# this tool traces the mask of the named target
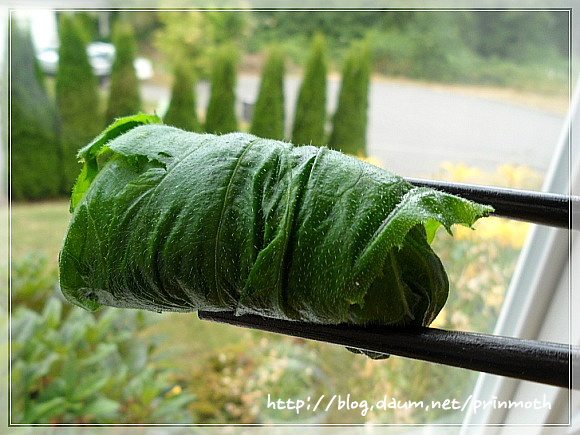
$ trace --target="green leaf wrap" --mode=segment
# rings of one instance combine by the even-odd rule
[[[431,189],[415,188],[402,178],[352,157],[325,148],[301,147],[240,133],[219,136],[187,132],[158,124],[158,118],[141,115],[120,120],[79,153],[85,165],[74,189],[71,205],[73,215],[60,255],[60,280],[62,291],[69,301],[91,310],[103,305],[159,311],[227,311],[318,323],[430,324],[442,307],[448,295],[448,282],[443,266],[428,244],[424,223],[439,222],[448,229],[455,222],[469,226],[493,209]]]

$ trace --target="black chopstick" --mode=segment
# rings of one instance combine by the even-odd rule
[[[203,312],[198,313],[200,319],[287,335],[381,353],[390,354],[530,381],[566,388],[580,389],[578,377],[571,383],[572,365],[576,374],[580,367],[580,348],[568,345],[467,332],[451,331],[421,327],[360,326],[350,325],[323,325],[289,321],[250,315],[237,316],[228,312]]]
[[[477,202],[490,205],[496,209],[492,215],[562,228],[571,228],[571,211],[580,210],[580,197],[558,194],[487,186],[412,178],[404,178],[410,183],[418,187],[429,187],[459,196]]]
[[[363,326],[349,325],[323,325],[289,321],[250,315],[239,316],[226,312],[200,312],[198,314],[200,319],[309,339],[379,353],[395,355],[514,378],[567,388],[580,389],[580,382],[577,375],[572,383],[572,370],[577,373],[580,369],[580,347],[562,344],[467,332],[451,331],[422,327]],[[416,187],[428,187],[460,196],[467,199],[493,206],[495,211],[492,215],[562,228],[571,228],[572,213],[580,209],[580,198],[574,196],[469,184],[410,178],[405,179]]]

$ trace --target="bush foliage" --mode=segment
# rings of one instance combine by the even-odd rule
[[[181,393],[171,369],[165,369],[154,356],[156,345],[154,341],[139,336],[139,332],[146,324],[146,315],[137,311],[105,310],[95,315],[76,308],[63,315],[63,303],[55,297],[48,299],[41,313],[21,307],[13,314],[12,355],[12,421],[17,423],[36,424],[120,423],[191,422],[191,417],[185,407],[194,399],[191,394]]]
[[[333,118],[333,129],[329,141],[329,147],[353,155],[366,156],[366,138],[368,98],[370,79],[370,48],[367,40],[365,42],[353,44],[345,63],[343,71],[338,106]]]
[[[113,37],[115,48],[115,60],[112,67],[111,78],[110,93],[106,115],[107,123],[111,123],[117,118],[138,113],[141,108],[141,100],[139,90],[139,83],[134,65],[136,46],[133,30],[130,24],[124,21],[117,21],[115,24]]]
[[[56,111],[53,103],[48,96],[41,81],[42,77],[39,73],[29,32],[23,30],[14,19],[12,23],[11,41],[12,45],[11,68],[10,72],[11,78],[11,196],[13,200],[40,199],[59,195],[61,185],[60,152],[56,131]]]
[[[185,62],[198,78],[209,78],[214,67],[216,54],[223,45],[237,44],[247,38],[246,31],[249,24],[248,13],[240,13],[236,11],[216,10],[190,10],[175,12],[159,12],[158,17],[160,26],[153,33],[155,46],[170,65],[174,66]],[[130,11],[131,18],[135,16],[135,12]],[[155,12],[147,12],[147,15],[151,15]]]
[[[259,93],[257,99],[254,110],[253,118],[250,132],[259,137],[278,140],[284,140],[284,134],[284,54],[280,47],[274,46],[269,50],[262,75]]]
[[[303,81],[299,93],[297,103],[292,135],[292,142],[297,145],[306,144],[323,145],[325,136],[326,106],[326,84],[327,66],[325,54],[325,43],[324,38],[321,34],[317,34],[313,39],[311,51],[306,67]]]
[[[14,424],[87,424],[126,423],[131,424],[154,423],[192,423],[192,415],[187,409],[195,399],[182,385],[181,375],[169,362],[169,356],[159,351],[161,337],[142,332],[153,323],[156,315],[136,310],[105,309],[93,314],[62,301],[56,269],[44,256],[31,253],[12,262],[11,285],[12,308],[11,317],[11,419]]]
[[[60,138],[62,149],[62,165],[63,183],[61,189],[63,193],[69,194],[80,171],[80,166],[76,157],[78,150],[89,142],[101,131],[103,127],[98,90],[98,81],[94,75],[85,50],[85,41],[81,30],[75,17],[67,14],[59,14],[59,37],[60,41],[59,58],[59,65],[56,80],[56,101],[60,124]]]
[[[235,96],[236,68],[237,54],[233,46],[225,45],[216,53],[211,78],[211,94],[206,113],[205,130],[210,133],[218,133],[223,134],[236,131],[238,128],[238,124],[235,112]]]
[[[175,68],[170,104],[163,119],[165,124],[174,126],[189,131],[200,132],[202,129],[197,116],[196,97],[193,79],[193,74],[185,65],[181,65]]]

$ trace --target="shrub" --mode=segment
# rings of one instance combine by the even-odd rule
[[[292,138],[293,144],[309,144],[322,145],[324,141],[326,114],[326,83],[327,65],[325,57],[325,42],[322,34],[317,34],[313,40],[310,56],[307,63],[304,78],[300,90],[297,102]]]
[[[135,40],[132,28],[129,24],[123,21],[119,21],[115,24],[113,36],[116,54],[111,73],[111,80],[110,93],[106,115],[106,119],[110,123],[119,117],[126,116],[138,113],[141,107],[141,99],[139,93],[139,84],[134,65],[136,46]]]
[[[283,91],[284,69],[284,55],[279,47],[272,47],[269,52],[264,69],[258,97],[255,105],[251,129],[251,133],[259,137],[280,140],[284,140],[284,95]]]
[[[48,300],[41,313],[21,306],[12,314],[11,391],[11,418],[14,423],[39,424],[148,423],[188,423],[192,421],[186,406],[194,399],[192,395],[182,391],[174,371],[165,367],[165,362],[156,355],[157,345],[153,339],[138,334],[149,323],[150,315],[134,310],[105,309],[95,315],[74,307],[67,315],[63,315],[63,304],[55,297]]]
[[[219,347],[219,352],[207,356],[202,366],[192,371],[192,378],[197,400],[189,407],[200,423],[268,424],[273,423],[321,423],[326,416],[322,413],[317,414],[302,412],[298,416],[295,410],[273,410],[266,407],[269,394],[275,401],[280,397],[302,398],[319,396],[332,388],[323,371],[319,368],[321,361],[319,349],[315,346],[310,348],[305,341],[286,337],[267,338],[262,334],[256,335],[250,346],[244,342]]]
[[[235,113],[235,99],[236,63],[237,54],[234,50],[233,46],[226,45],[219,49],[216,55],[211,76],[211,93],[206,114],[205,131],[212,133],[220,133],[222,134],[237,131],[238,125]]]
[[[69,194],[81,168],[76,157],[77,151],[92,140],[102,129],[101,114],[99,110],[100,104],[98,92],[98,82],[94,75],[87,56],[83,36],[74,17],[66,14],[59,14],[59,37],[60,41],[59,58],[59,65],[56,77],[56,97],[57,107],[60,123],[60,138],[62,150],[62,172],[63,180],[61,189],[63,193]]]
[[[60,190],[60,153],[56,130],[56,110],[45,91],[34,55],[34,51],[29,33],[20,28],[13,19],[11,41],[11,111],[11,198],[17,200],[32,200],[57,196]]]
[[[183,65],[179,65],[175,70],[170,103],[167,111],[163,120],[165,124],[174,126],[188,131],[199,132],[202,130],[197,115],[195,89],[193,79],[193,75],[191,71]]]
[[[51,268],[46,255],[35,253],[28,253],[18,258],[12,258],[10,266],[10,298],[13,306],[23,306],[35,310],[40,311],[51,295],[55,293],[56,285],[58,281],[56,268],[53,264]]]
[[[333,118],[333,129],[329,141],[329,147],[354,155],[366,156],[366,139],[368,96],[370,77],[370,51],[368,41],[353,44],[345,63],[342,76],[342,81],[337,110]]]

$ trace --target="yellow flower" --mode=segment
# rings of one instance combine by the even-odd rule
[[[478,221],[474,226],[476,231],[466,227],[459,226],[454,229],[454,235],[457,240],[461,240],[466,239],[475,241],[478,240],[493,240],[503,247],[511,246],[516,249],[521,249],[525,240],[530,224],[522,222],[514,221],[498,218],[489,218]]]
[[[541,185],[542,175],[528,167],[509,164],[500,165],[494,173],[487,173],[475,167],[471,167],[461,163],[444,162],[441,166],[444,170],[443,178],[455,182],[463,182],[481,184],[490,184],[505,187],[537,190]],[[529,224],[521,222],[495,218],[479,220],[475,225],[477,232],[462,226],[457,226],[454,230],[455,238],[459,240],[466,239],[475,241],[480,240],[492,241],[496,242],[502,247],[510,246],[516,249],[521,249],[529,229]]]
[[[508,164],[505,164],[498,167],[496,171],[496,174],[498,178],[498,184],[507,187],[514,188],[537,189],[541,186],[542,177],[541,174],[527,167]]]
[[[167,392],[165,396],[168,398],[176,396],[182,393],[182,389],[180,385],[175,385],[171,390]]]
[[[455,182],[474,182],[482,178],[484,174],[479,168],[475,167],[471,167],[461,163],[454,164],[450,162],[444,162],[441,166],[447,173],[447,180]]]

